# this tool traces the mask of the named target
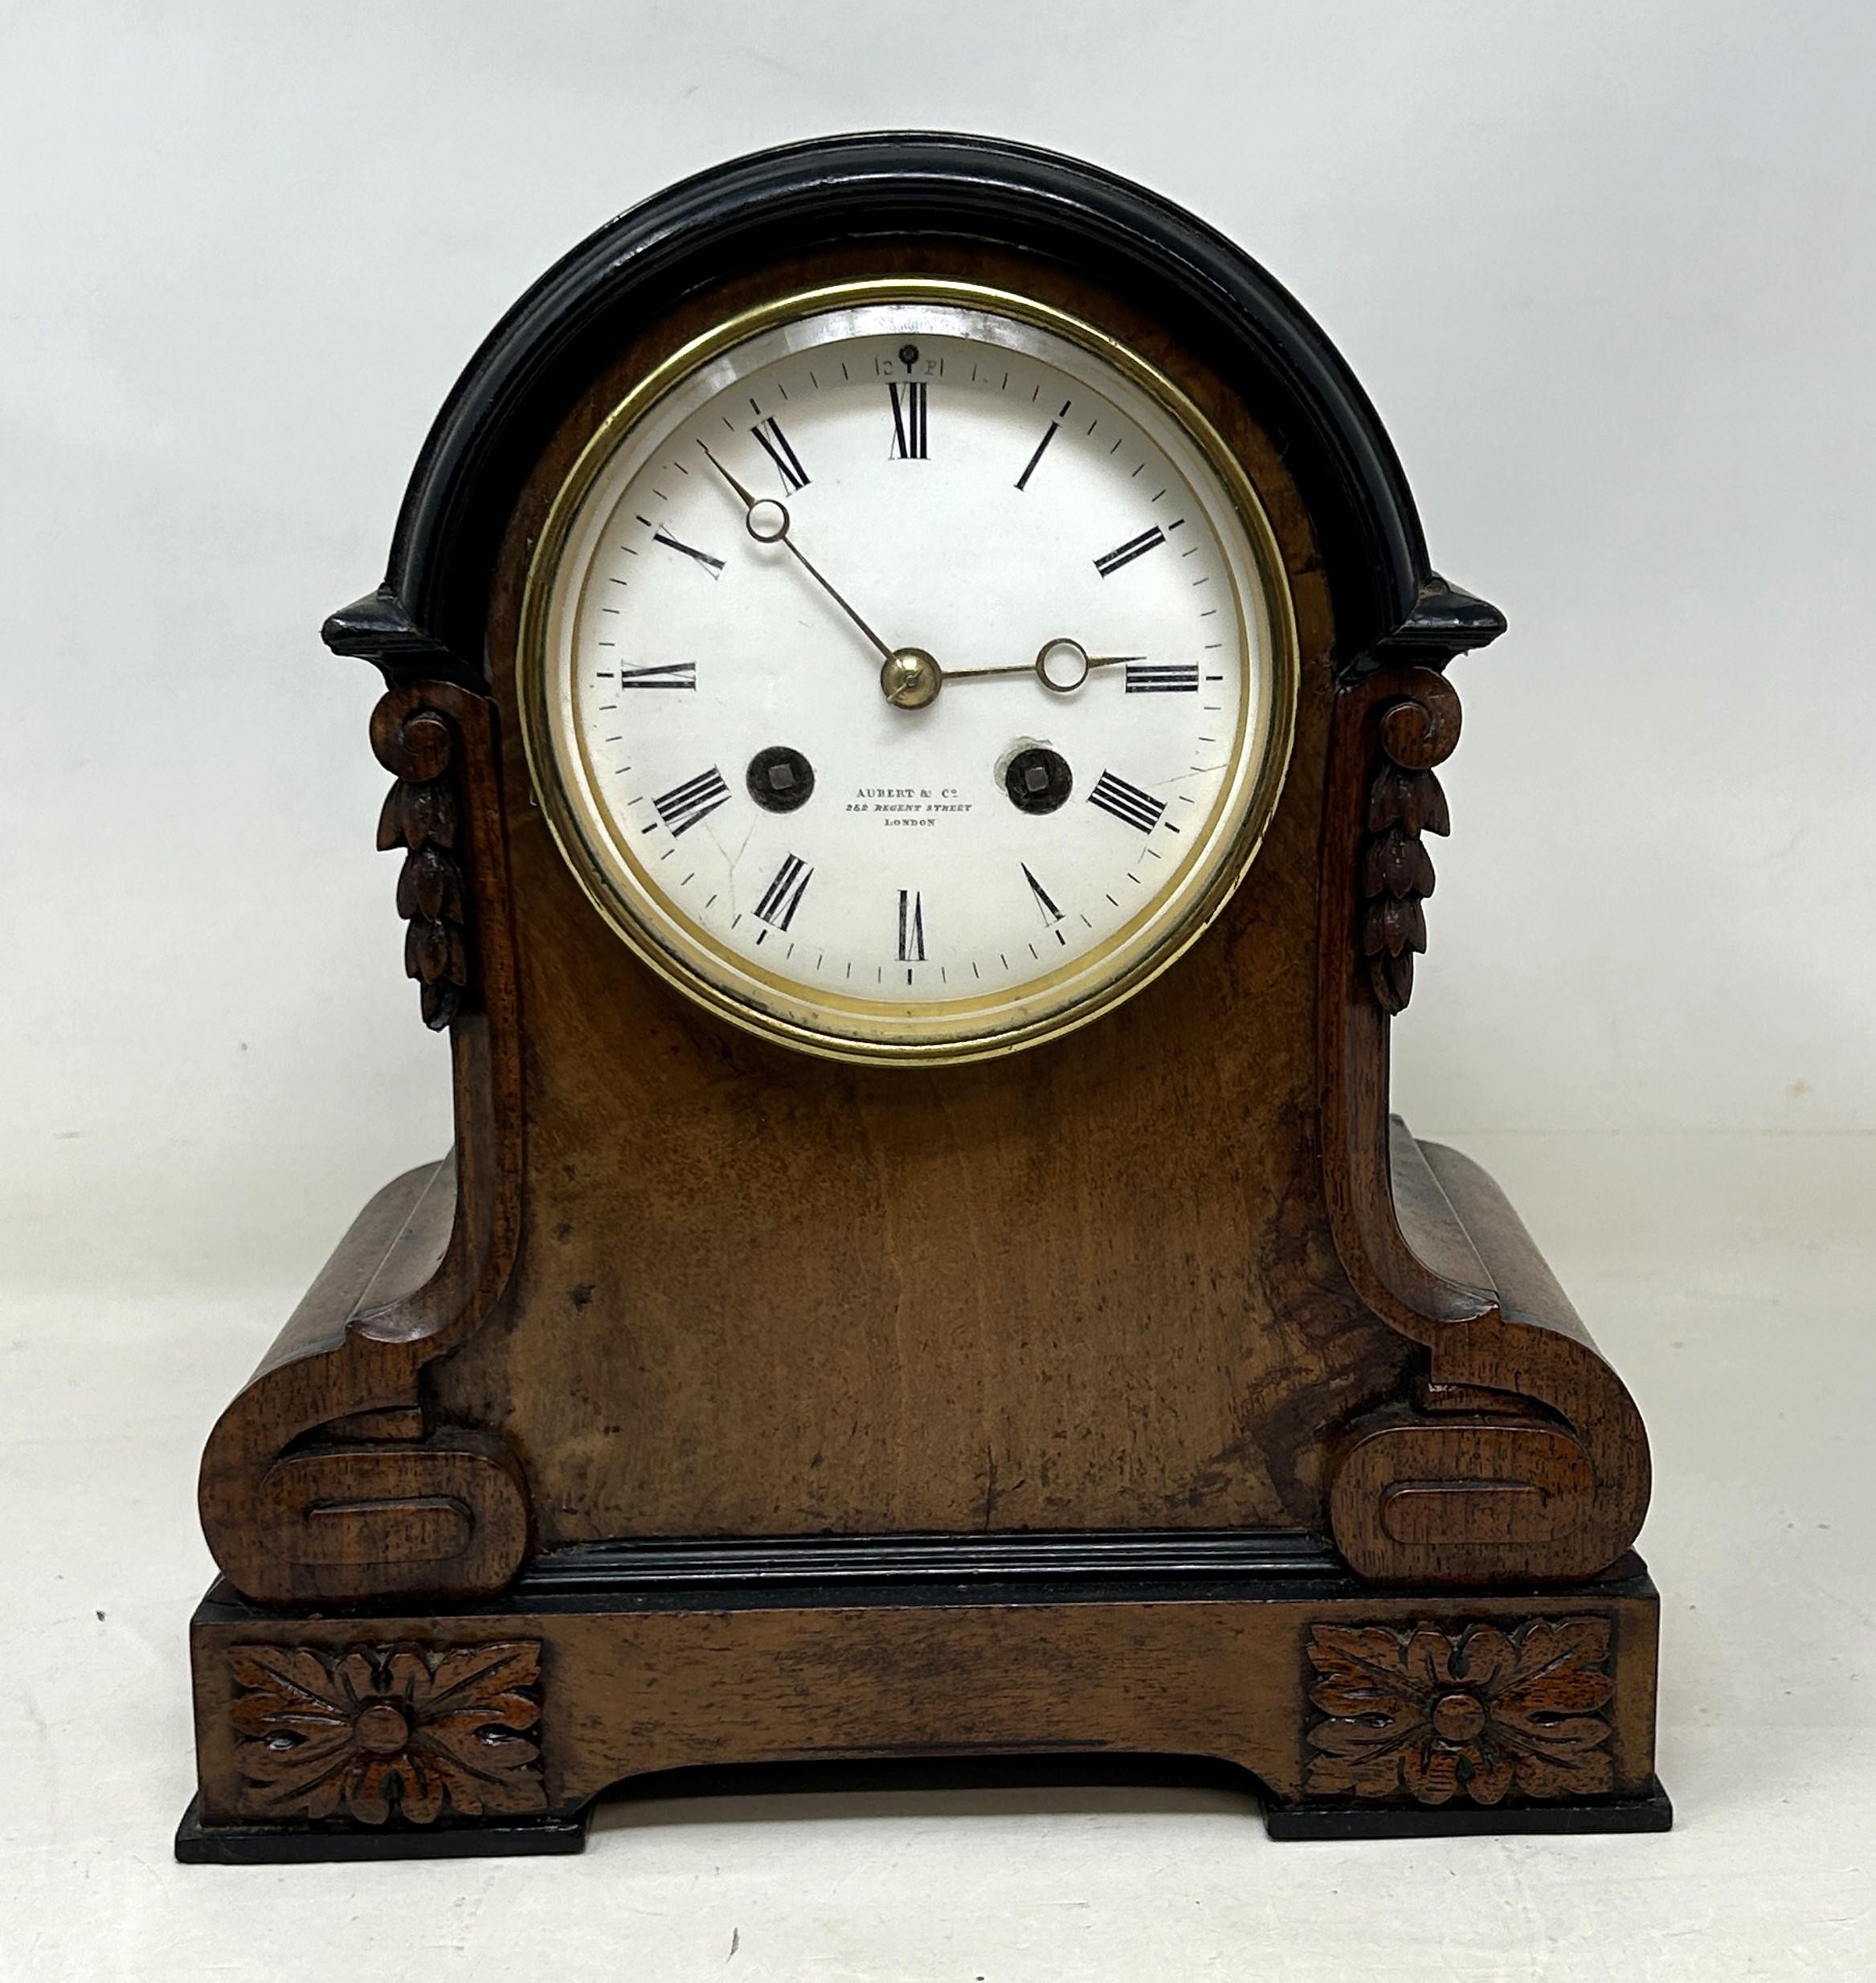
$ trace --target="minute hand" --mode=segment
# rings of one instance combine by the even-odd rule
[[[791,517],[785,505],[775,499],[756,497],[716,456],[701,439],[698,444],[708,460],[746,505],[746,525],[751,537],[759,542],[781,542],[814,580],[842,610],[874,648],[887,661],[893,660],[893,652],[800,549],[791,537]]]

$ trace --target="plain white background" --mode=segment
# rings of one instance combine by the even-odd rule
[[[0,6],[0,1433],[1,1977],[595,1975],[1010,1978],[1242,1975],[1841,1977],[1872,1967],[1872,1608],[1869,1208],[1876,1200],[1875,614],[1871,607],[1875,16],[1860,2],[1012,4],[98,4]],[[1672,1838],[1278,1850],[1228,1797],[1134,1792],[620,1806],[580,1862],[204,1873],[166,1862],[189,1779],[183,1622],[210,1568],[192,1522],[193,1468],[203,1433],[366,1192],[448,1139],[443,1049],[419,1028],[373,825],[384,781],[364,742],[377,677],[319,647],[322,615],[375,583],[404,478],[436,404],[488,325],[542,268],[597,224],[676,177],[761,145],[848,128],[973,129],[1070,150],[1145,181],[1232,233],[1305,301],[1363,378],[1406,462],[1439,568],[1506,609],[1511,633],[1454,671],[1467,707],[1424,973],[1397,1041],[1397,1098],[1420,1131],[1459,1139],[1499,1169],[1650,1417],[1661,1489],[1643,1545],[1667,1596],[1662,1767],[1682,1812]]]

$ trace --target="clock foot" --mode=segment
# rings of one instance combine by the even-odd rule
[[[578,1854],[585,1849],[589,1813],[583,1811],[568,1817],[501,1819],[447,1826],[362,1827],[344,1824],[203,1823],[198,1797],[192,1800],[177,1830],[174,1857],[185,1864],[255,1865]]]
[[[1673,1827],[1673,1805],[1657,1778],[1650,1777],[1649,1787],[1638,1796],[1587,1799],[1572,1802],[1507,1804],[1488,1807],[1467,1803],[1438,1806],[1382,1805],[1351,1801],[1295,1803],[1268,1802],[1264,1813],[1267,1834],[1273,1840],[1347,1842],[1390,1838],[1645,1833],[1666,1832]]]

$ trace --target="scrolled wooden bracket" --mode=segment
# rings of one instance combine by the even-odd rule
[[[1389,1024],[1412,991],[1412,958],[1425,941],[1420,903],[1433,881],[1420,834],[1447,830],[1446,803],[1432,772],[1457,743],[1458,696],[1433,668],[1386,668],[1341,692],[1334,719],[1319,934],[1324,1180],[1337,1250],[1359,1297],[1383,1322],[1428,1351],[1416,1392],[1347,1427],[1334,1455],[1329,1512],[1337,1545],[1357,1572],[1373,1578],[1460,1585],[1512,1577],[1546,1581],[1594,1576],[1615,1561],[1637,1534],[1650,1491],[1647,1441],[1633,1400],[1592,1342],[1496,1184],[1458,1153],[1418,1143],[1388,1109]]]
[[[506,1286],[518,1241],[521,1122],[517,988],[493,702],[456,683],[427,681],[392,689],[375,709],[370,730],[375,754],[397,779],[379,823],[379,844],[406,847],[398,908],[412,922],[406,956],[423,989],[425,1020],[451,1033],[456,1143],[450,1155],[389,1184],[362,1212],[255,1374],[218,1422],[203,1457],[199,1501],[205,1534],[222,1569],[243,1594],[259,1604],[345,1603],[392,1595],[468,1598],[500,1591],[527,1553],[530,1519],[525,1478],[504,1442],[485,1432],[435,1422],[423,1385],[424,1367],[456,1347],[486,1317]]]

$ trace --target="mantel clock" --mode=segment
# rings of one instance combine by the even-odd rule
[[[326,644],[382,670],[371,744],[394,782],[380,819],[423,1019],[452,1041],[455,1147],[373,1199],[208,1441],[200,1509],[221,1572],[192,1626],[200,1788],[178,1849],[202,1859],[575,1850],[593,1800],[621,1780],[696,1765],[989,1752],[1155,1752],[1235,1764],[1257,1779],[1278,1836],[1657,1827],[1668,1821],[1653,1761],[1657,1594],[1631,1548],[1649,1491],[1641,1419],[1492,1180],[1388,1114],[1388,1029],[1410,997],[1460,712],[1447,664],[1503,630],[1498,611],[1432,571],[1406,481],[1371,406],[1321,330],[1258,265],[1183,212],[1101,171],[1017,146],[941,135],[873,135],[773,151],[689,180],[600,231],[542,278],[488,337],[438,415],[409,485],[383,585],[326,623]]]

